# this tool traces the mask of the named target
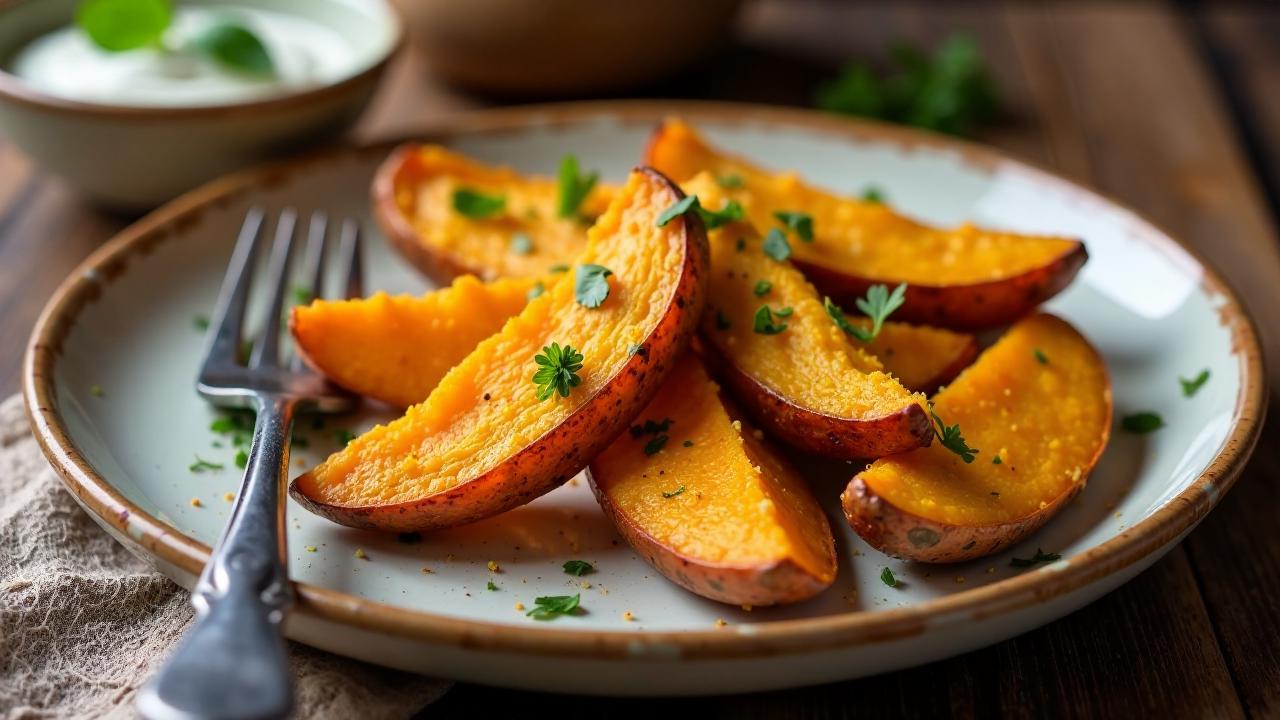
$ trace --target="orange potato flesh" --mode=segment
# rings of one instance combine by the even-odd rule
[[[486,338],[500,330],[508,319],[520,312],[527,303],[529,293],[539,281],[529,278],[511,278],[485,283],[470,275],[457,278],[450,286],[419,296],[391,296],[382,292],[367,298],[340,300],[319,300],[291,309],[290,327],[297,348],[310,365],[335,383],[357,394],[402,408],[424,401],[445,374]]]
[[[649,456],[643,448],[656,436],[623,434],[592,462],[588,473],[598,498],[625,538],[665,576],[699,595],[727,603],[759,605],[801,601],[831,585],[837,572],[834,542],[826,516],[800,477],[762,438],[749,430],[726,405],[695,355],[688,353],[680,360],[657,395],[637,420],[672,420],[663,449]]]
[[[558,218],[558,182],[550,177],[522,176],[510,168],[487,166],[439,146],[409,146],[401,147],[386,160],[375,179],[373,194],[375,214],[387,237],[416,266],[442,285],[460,274],[473,274],[487,280],[502,277],[540,277],[557,265],[571,262],[584,247],[590,219],[600,214],[617,192],[617,187],[598,183],[579,208],[579,217]],[[453,206],[453,192],[462,188],[505,198],[505,208],[490,218],[473,218],[459,213]],[[512,242],[521,233],[530,240],[530,249],[525,253]]]
[[[532,301],[497,334],[485,340],[445,376],[423,403],[411,407],[401,419],[372,429],[293,482],[292,495],[311,510],[347,525],[398,531],[447,527],[494,515],[547,492],[581,470],[644,407],[691,336],[703,304],[707,251],[702,223],[686,217],[656,228],[658,214],[682,196],[679,189],[653,170],[634,171],[625,187],[592,229],[580,263],[595,263],[611,269],[609,298],[598,308],[589,309],[576,302],[573,282],[560,282]],[[576,348],[584,355],[581,382],[568,396],[537,400],[534,357],[553,341]],[[629,352],[633,344],[643,345],[643,352]]]
[[[881,459],[857,475],[843,499],[852,524],[872,544],[896,555],[927,561],[956,561],[1000,550],[1036,528],[1080,490],[1108,441],[1111,422],[1111,392],[1105,366],[1097,353],[1073,327],[1056,317],[1039,313],[1020,322],[934,398],[934,409],[947,425],[959,425],[967,444],[980,452],[970,464],[941,444]]]
[[[907,388],[916,392],[931,393],[952,380],[977,357],[979,346],[973,335],[943,329],[889,321],[883,325],[879,334],[863,346],[866,351],[880,361],[886,371],[895,377]],[[872,322],[866,317],[849,317],[850,322],[869,331]]]
[[[761,230],[779,225],[775,211],[804,212],[812,217],[815,238],[810,243],[791,235],[795,262],[823,293],[848,306],[871,285],[909,283],[907,303],[899,312],[898,319],[959,328],[988,327],[1011,322],[1066,286],[1087,257],[1082,244],[1073,239],[1024,235],[987,230],[968,224],[949,229],[934,228],[897,214],[888,205],[835,195],[803,183],[795,173],[771,173],[743,159],[712,149],[691,127],[678,120],[668,120],[654,135],[647,150],[647,162],[683,184],[702,171],[716,178],[739,178],[741,187],[724,187],[724,194],[742,204],[748,217]]]

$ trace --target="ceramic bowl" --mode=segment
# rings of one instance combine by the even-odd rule
[[[234,4],[302,15],[338,31],[356,49],[355,71],[339,81],[306,90],[230,104],[174,107],[121,106],[70,100],[44,93],[7,71],[14,55],[31,40],[70,22],[79,0],[0,0],[0,133],[44,167],[60,175],[100,204],[129,212],[150,208],[227,171],[308,145],[344,131],[359,117],[371,98],[387,64],[402,43],[402,24],[394,10],[384,3],[355,0],[237,0]],[[202,5],[232,4],[219,0],[203,0]]]

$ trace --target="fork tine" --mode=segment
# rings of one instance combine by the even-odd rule
[[[324,296],[325,259],[327,244],[327,235],[328,217],[324,211],[316,211],[311,218],[303,266],[303,277],[308,279],[306,289],[310,300]],[[291,366],[294,371],[302,371],[306,366],[300,355],[295,352],[291,361]]]
[[[343,223],[341,231],[341,248],[343,265],[346,278],[345,297],[350,298],[364,297],[363,285],[362,237],[359,224],[351,218],[347,218]]]
[[[211,326],[213,339],[205,354],[205,364],[215,361],[236,361],[239,356],[245,310],[254,272],[255,260],[260,242],[264,213],[261,207],[255,207],[249,210],[242,225],[235,248],[220,290]]]
[[[297,213],[293,208],[285,208],[279,215],[268,270],[270,298],[263,328],[247,365],[251,369],[279,365],[279,341],[282,311],[289,283],[289,264],[295,237]]]

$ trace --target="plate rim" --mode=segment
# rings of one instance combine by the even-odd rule
[[[348,143],[231,173],[172,200],[119,232],[80,264],[59,286],[39,316],[25,351],[21,389],[32,430],[44,454],[79,503],[146,553],[193,576],[201,572],[210,548],[150,515],[122,495],[79,454],[57,407],[54,371],[60,347],[80,311],[96,299],[103,287],[123,275],[130,261],[176,235],[168,230],[245,193],[280,183],[311,164],[338,161],[345,155],[387,152],[401,143],[543,127],[561,127],[604,118],[631,123],[678,115],[694,123],[781,126],[846,140],[887,142],[903,150],[921,147],[958,153],[963,163],[983,168],[1012,167],[1065,190],[1100,201],[1133,217],[1141,239],[1168,257],[1180,253],[1202,269],[1201,288],[1212,297],[1221,297],[1220,322],[1228,328],[1241,373],[1229,434],[1211,462],[1193,482],[1143,520],[1101,544],[1066,559],[1066,566],[1041,569],[903,608],[736,625],[725,629],[665,631],[571,630],[465,619],[399,607],[304,583],[295,583],[298,601],[292,612],[359,629],[474,650],[556,657],[624,658],[655,652],[684,659],[728,659],[806,653],[909,638],[950,621],[988,619],[1047,602],[1090,585],[1143,560],[1193,528],[1234,484],[1258,440],[1266,410],[1267,381],[1256,326],[1237,294],[1212,265],[1196,251],[1125,204],[1012,154],[966,141],[904,127],[828,115],[809,110],[731,102],[672,100],[609,100],[528,105],[455,113],[401,137],[361,143]]]

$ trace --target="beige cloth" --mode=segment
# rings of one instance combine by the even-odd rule
[[[0,402],[0,718],[115,718],[136,716],[131,704],[135,692],[168,653],[192,617],[188,593],[131,554],[99,528],[75,503],[42,455],[29,430],[19,396]],[[407,718],[442,695],[451,684],[384,669],[290,643],[299,718]]]

